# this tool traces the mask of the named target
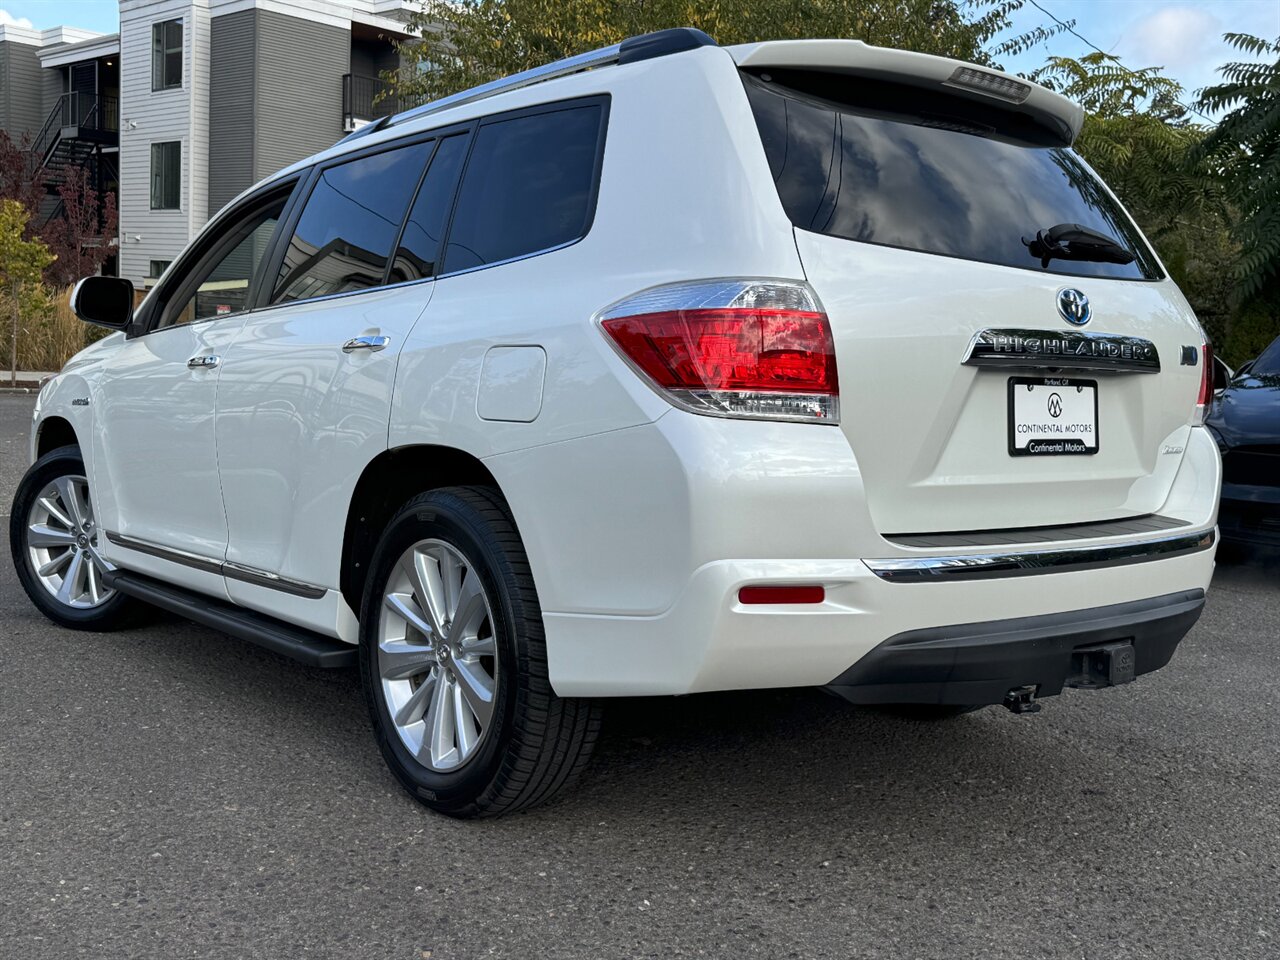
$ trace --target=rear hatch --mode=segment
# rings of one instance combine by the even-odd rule
[[[1047,91],[939,58],[879,50],[854,42],[815,41],[734,48],[782,204],[792,221],[804,270],[829,315],[835,340],[841,396],[841,425],[858,457],[872,518],[882,535],[1010,528],[1101,521],[1157,512],[1165,500],[1180,462],[1200,386],[1202,332],[1185,301],[1120,205],[1068,146],[1080,123],[1079,109]]]

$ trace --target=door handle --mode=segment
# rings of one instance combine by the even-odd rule
[[[381,351],[391,342],[391,338],[386,336],[359,336],[347,340],[342,347],[344,354],[359,350]]]
[[[215,368],[220,365],[221,359],[218,355],[203,355],[190,358],[187,362],[188,369],[202,369]]]

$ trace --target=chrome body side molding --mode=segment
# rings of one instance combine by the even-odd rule
[[[983,329],[974,336],[962,361],[964,365],[1015,369],[1058,370],[1134,373],[1159,373],[1161,366],[1157,348],[1151,341],[1140,337],[1072,330],[1054,331],[1019,329]]]
[[[123,535],[113,531],[106,531],[105,535],[110,542],[118,546],[203,571],[308,599],[321,599],[328,591],[322,587],[285,578],[271,572],[228,561],[221,561],[166,547]]]
[[[1197,552],[1211,548],[1216,540],[1216,528],[1175,536],[1102,545],[1000,553],[864,560],[865,564],[881,579],[895,583],[927,583],[1015,577],[1126,565]]]

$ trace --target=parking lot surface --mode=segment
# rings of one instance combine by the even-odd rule
[[[815,691],[785,691],[615,703],[592,769],[578,788],[553,805],[495,822],[456,822],[430,814],[400,792],[375,749],[355,673],[315,671],[171,617],[128,632],[98,635],[61,630],[37,616],[18,584],[5,550],[0,562],[0,958],[427,958],[834,957],[935,958],[1259,958],[1280,956],[1280,565],[1259,558],[1220,564],[1204,615],[1168,668],[1123,688],[1052,698],[1035,717],[995,708],[945,723],[921,724],[856,710]],[[0,396],[0,515],[5,515],[25,462],[32,397]]]

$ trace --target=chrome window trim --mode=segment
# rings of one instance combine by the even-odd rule
[[[1192,533],[1166,537],[1087,546],[1028,551],[924,557],[873,559],[863,561],[878,577],[892,583],[931,583],[1026,576],[1131,564],[1197,552],[1211,548],[1216,541],[1216,527]]]
[[[105,531],[106,538],[114,545],[195,569],[308,599],[322,599],[328,592],[326,588],[280,576],[271,572],[229,561],[221,561],[126,536],[113,531]]]

